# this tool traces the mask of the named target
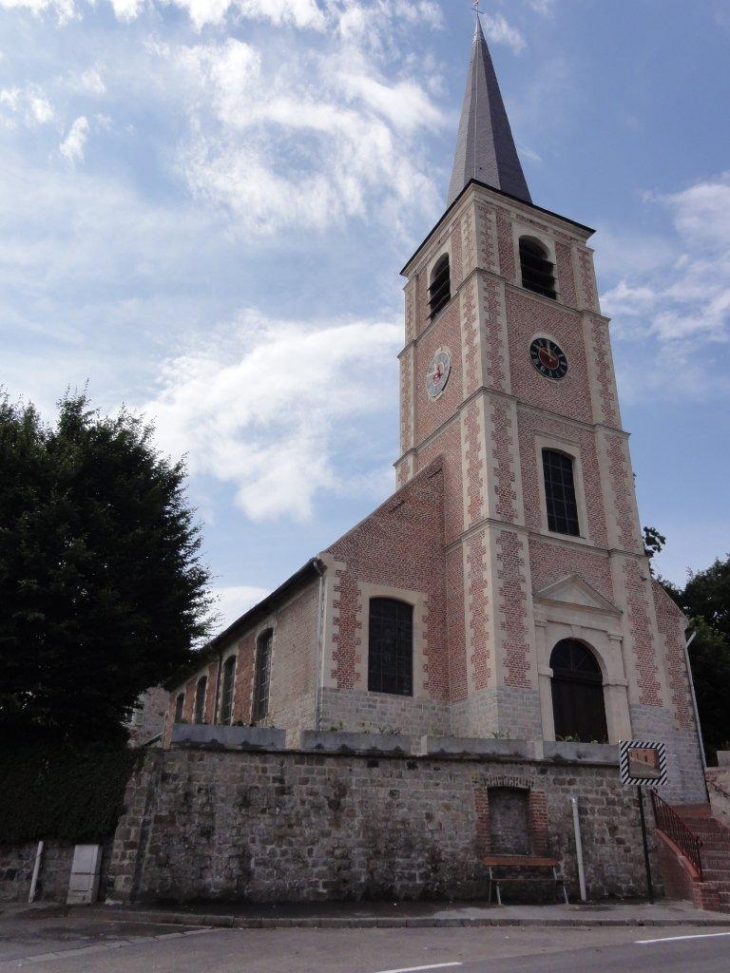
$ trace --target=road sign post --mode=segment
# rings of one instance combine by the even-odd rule
[[[666,758],[664,743],[641,741],[621,741],[619,747],[621,780],[623,784],[636,786],[639,804],[643,849],[649,900],[650,904],[654,903],[653,883],[651,873],[646,822],[643,797],[643,787],[653,788],[665,785],[667,781]]]

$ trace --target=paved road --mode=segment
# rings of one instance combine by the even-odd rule
[[[692,928],[554,928],[518,927],[514,928],[300,929],[209,929],[179,930],[142,923],[83,922],[75,919],[51,919],[31,924],[0,922],[0,973],[19,970],[36,973],[389,973],[412,970],[427,973],[681,973],[730,973],[730,932]]]

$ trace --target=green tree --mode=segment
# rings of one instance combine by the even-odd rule
[[[683,593],[683,606],[686,613],[691,617],[701,618],[714,629],[721,634],[730,645],[730,555],[723,561],[716,559],[710,567],[701,572],[690,572],[689,579]]]
[[[708,762],[715,764],[717,751],[730,749],[730,714],[728,704],[730,697],[730,642],[703,619],[695,617],[691,621],[695,636],[690,645],[689,652],[705,749]]]
[[[686,586],[681,588],[663,579],[659,579],[665,589],[687,616],[695,634],[689,648],[689,652],[705,748],[709,761],[714,762],[717,750],[730,748],[730,624],[730,555],[723,561],[718,559],[708,568],[699,572],[690,572]]]
[[[644,526],[643,529],[643,534],[644,554],[650,558],[650,570],[652,574],[654,573],[651,563],[651,559],[662,551],[666,543],[666,537],[659,532],[657,528]]]
[[[60,740],[117,740],[125,733],[121,728],[142,689],[168,679],[191,662],[195,643],[207,632],[209,623],[208,573],[199,558],[200,530],[184,497],[184,464],[166,461],[154,448],[151,427],[125,410],[110,419],[91,409],[85,395],[74,394],[61,399],[56,426],[45,425],[32,405],[11,404],[6,396],[0,397],[0,718],[4,730],[51,733]]]

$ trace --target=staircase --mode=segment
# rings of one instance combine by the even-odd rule
[[[659,832],[680,862],[690,885],[692,901],[696,907],[717,912],[730,913],[730,830],[712,816],[710,804],[678,805],[670,807],[657,799],[655,803],[655,815]],[[695,858],[695,848],[699,853],[699,858]]]

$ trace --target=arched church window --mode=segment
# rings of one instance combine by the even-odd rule
[[[545,494],[547,513],[548,529],[553,532],[580,537],[580,529],[574,477],[573,459],[565,454],[556,450],[544,449],[542,453]]]
[[[199,724],[204,722],[205,716],[205,706],[207,691],[207,685],[208,681],[205,675],[198,680],[196,687],[194,711],[194,723]]]
[[[368,690],[376,692],[404,695],[413,695],[413,607],[407,603],[387,598],[374,598],[370,600],[369,621]]]
[[[257,722],[265,718],[268,714],[269,704],[273,635],[273,631],[269,629],[258,638],[257,643],[253,706],[252,717],[253,721]]]
[[[521,237],[519,243],[519,250],[523,287],[532,291],[556,300],[554,266],[544,245],[529,237]]]
[[[235,672],[236,662],[236,655],[231,655],[226,660],[223,667],[223,672],[221,688],[220,722],[224,724],[229,724],[232,716]]]
[[[451,299],[450,281],[450,264],[448,254],[444,254],[436,263],[432,271],[429,289],[429,303],[430,315],[432,319]]]
[[[552,697],[556,739],[576,739],[582,742],[607,742],[608,738],[601,669],[595,656],[584,644],[574,639],[566,639],[557,643],[551,654],[550,665],[553,671],[552,684]]]
[[[182,692],[177,695],[176,699],[174,717],[174,723],[180,723],[183,718],[185,699],[185,693]]]

